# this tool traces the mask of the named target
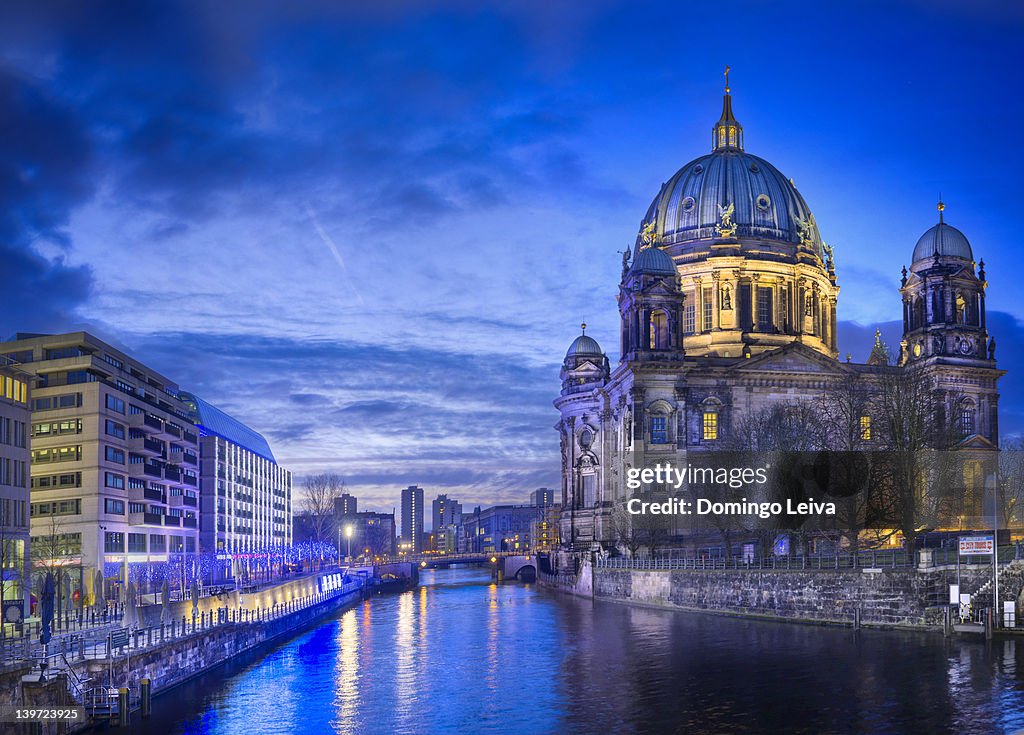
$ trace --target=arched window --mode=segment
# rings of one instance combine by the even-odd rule
[[[672,423],[673,409],[670,404],[663,400],[657,400],[648,409],[649,414],[648,423],[649,441],[651,445],[663,445],[672,443],[675,439]]]
[[[657,310],[651,313],[650,320],[650,349],[655,350],[663,350],[669,348],[669,325],[668,318],[665,311]]]
[[[961,433],[966,437],[975,434],[975,409],[974,404],[970,401],[963,401],[960,408],[959,426]]]

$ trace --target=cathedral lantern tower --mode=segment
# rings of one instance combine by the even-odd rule
[[[995,449],[998,445],[998,394],[996,382],[1004,372],[996,368],[995,341],[987,331],[984,261],[976,270],[971,244],[962,232],[944,221],[944,203],[938,203],[939,221],[922,235],[915,246],[909,271],[904,267],[901,283],[904,323],[899,363],[905,367],[920,366],[925,368],[944,397],[944,408],[951,433],[964,448]]]
[[[833,359],[837,356],[836,305],[839,292],[831,249],[823,242],[812,212],[793,182],[767,161],[745,150],[744,129],[734,115],[728,71],[720,118],[712,127],[712,151],[687,163],[665,182],[644,216],[633,253],[637,259],[653,242],[674,261],[679,277],[679,288],[684,297],[681,315],[682,340],[688,357],[738,357],[763,353],[798,342]]]
[[[904,269],[900,287],[903,298],[904,323],[901,362],[905,364],[932,358],[947,358],[961,364],[994,366],[995,346],[987,331],[985,296],[986,285],[983,260],[976,272],[971,245],[962,232],[944,221],[944,203],[938,202],[939,222],[924,233],[916,244],[909,273]]]

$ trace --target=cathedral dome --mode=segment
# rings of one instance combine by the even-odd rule
[[[665,251],[658,247],[647,247],[639,250],[631,267],[631,272],[642,273],[653,275],[675,275],[677,271],[673,260]]]
[[[733,115],[730,90],[727,77],[722,114],[713,128],[713,151],[684,165],[664,184],[645,215],[637,245],[655,243],[664,247],[696,241],[733,237],[751,240],[780,242],[809,250],[824,260],[823,242],[809,207],[792,182],[766,160],[745,152],[743,146],[743,128]]]
[[[818,257],[823,257],[822,241],[817,226],[806,202],[791,181],[766,160],[736,148],[721,148],[687,163],[665,183],[644,217],[644,223],[655,222],[655,232],[661,246],[719,238],[722,211],[731,206],[736,237],[780,241],[797,245],[805,243]]]
[[[566,358],[580,356],[588,356],[603,357],[603,352],[598,342],[584,333],[577,337],[571,344],[566,354]]]
[[[973,253],[968,240],[962,232],[943,221],[944,204],[940,201],[938,206],[940,219],[939,223],[928,229],[917,242],[913,254],[913,262],[933,257],[937,254],[940,256],[957,257],[973,262]]]

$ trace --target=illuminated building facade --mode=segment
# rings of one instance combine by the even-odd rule
[[[402,539],[407,544],[410,553],[420,553],[424,548],[423,540],[424,532],[424,490],[417,486],[410,486],[403,489],[401,495],[401,507]]]
[[[103,573],[108,599],[116,595],[118,586],[129,573],[142,590],[156,590],[165,578],[194,563],[198,547],[199,437],[172,381],[90,334],[82,332],[59,335],[18,335],[16,340],[0,344],[0,353],[22,371],[33,376],[30,435],[31,453],[31,554],[34,577],[48,570],[60,571],[58,595],[63,605],[93,594],[95,572]]]
[[[229,575],[234,557],[244,559],[247,553],[290,545],[292,541],[292,477],[290,472],[278,464],[268,443],[262,435],[194,394],[181,392],[180,397],[200,435],[200,502],[201,506],[200,549],[216,559],[209,571],[212,578],[217,581]]]
[[[432,550],[444,552],[452,550],[456,536],[455,528],[461,523],[462,513],[462,504],[444,494],[439,494],[432,502],[432,531],[433,539]]]
[[[576,549],[615,546],[614,514],[631,495],[625,484],[628,470],[668,463],[685,467],[692,454],[728,448],[743,420],[776,405],[794,406],[822,395],[828,387],[851,380],[877,386],[887,372],[921,364],[940,393],[944,416],[955,416],[962,440],[958,447],[979,453],[969,490],[981,491],[998,445],[998,401],[995,345],[986,327],[984,262],[978,269],[967,237],[942,220],[920,237],[898,289],[903,301],[904,334],[897,366],[889,366],[880,340],[866,365],[838,360],[837,317],[838,282],[832,249],[823,241],[813,214],[794,184],[770,163],[745,151],[743,129],[734,114],[727,80],[721,117],[712,129],[712,151],[689,162],[667,180],[644,215],[634,245],[624,253],[618,291],[620,360],[614,367],[587,329],[570,344],[561,368],[562,389],[556,401],[561,452],[560,540]],[[872,415],[859,416],[862,435],[870,438]]]
[[[29,564],[30,449],[28,436],[30,417],[30,376],[19,370],[0,362],[0,575],[0,598],[3,604],[1,621],[5,624],[16,623],[27,615]]]

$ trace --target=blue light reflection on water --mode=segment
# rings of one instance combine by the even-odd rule
[[[405,594],[373,598],[266,653],[198,679],[154,701],[154,718],[144,722],[135,717],[133,732],[194,734],[351,733],[743,733],[1011,733],[1024,727],[1024,646],[1012,641],[986,645],[912,633],[846,630],[677,613],[575,599],[516,584],[493,585],[483,569],[453,569],[422,574],[421,587]]]

